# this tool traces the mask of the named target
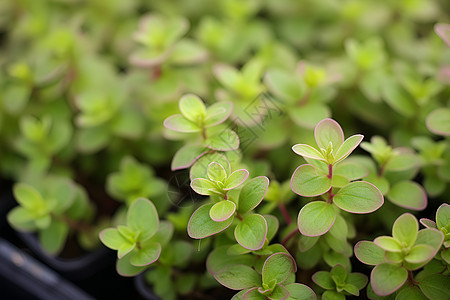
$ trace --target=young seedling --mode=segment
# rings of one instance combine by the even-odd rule
[[[216,195],[219,197],[211,197],[212,203],[203,205],[194,212],[190,219],[188,226],[188,233],[191,238],[201,239],[220,232],[224,230],[230,226],[236,216],[238,220],[234,232],[236,240],[241,246],[250,250],[257,250],[262,248],[266,239],[267,231],[267,221],[262,215],[251,212],[257,207],[264,197],[269,184],[268,178],[264,176],[254,178],[246,183],[235,196],[229,196],[230,191],[235,189],[241,185],[248,177],[248,171],[243,169],[231,172],[229,162],[224,166],[216,162],[212,162],[208,165],[207,172],[208,179],[204,178],[196,178],[192,180],[191,186],[197,193],[205,195]]]
[[[244,300],[255,299],[317,299],[315,294],[308,286],[298,283],[294,283],[295,279],[294,273],[298,270],[294,260],[289,254],[283,253],[275,253],[267,258],[260,274],[252,268],[246,265],[238,264],[234,264],[226,266],[214,275],[215,279],[220,283],[230,289],[237,290],[241,290],[231,299],[235,300],[240,299]]]
[[[108,247],[117,251],[118,260],[116,266],[118,273],[123,276],[135,276],[143,271],[160,257],[163,241],[168,242],[167,237],[173,229],[165,224],[160,227],[159,217],[156,209],[152,202],[144,198],[137,198],[131,205],[128,210],[127,215],[126,225],[120,225],[116,228],[107,228],[100,233],[100,240]]]
[[[443,242],[444,238],[443,233],[436,229],[429,228],[418,230],[418,223],[416,218],[409,213],[405,213],[398,218],[394,223],[392,233],[392,237],[386,236],[377,237],[373,242],[365,241],[358,242],[355,246],[355,256],[362,262],[369,265],[375,265],[370,278],[371,286],[376,295],[381,296],[386,296],[391,294],[400,289],[407,281],[409,285],[417,285],[421,288],[421,282],[414,278],[413,272],[427,264],[436,254],[439,250]]]
[[[365,287],[368,281],[368,279],[366,275],[359,273],[351,273],[347,272],[345,268],[341,265],[337,265],[332,268],[330,272],[324,271],[318,271],[312,276],[312,280],[321,287],[326,290],[322,295],[322,299],[334,299],[338,300],[340,299],[345,300],[347,296],[359,296],[360,292],[359,291]]]
[[[239,146],[239,139],[235,132],[229,129],[223,128],[218,126],[227,120],[232,110],[232,106],[231,102],[222,102],[214,104],[207,108],[199,97],[191,94],[183,96],[179,102],[179,107],[181,114],[173,115],[164,120],[164,126],[173,131],[186,134],[194,134],[197,139],[200,138],[200,141],[197,140],[192,143],[189,143],[177,151],[173,159],[171,167],[173,171],[190,167],[197,159],[209,151],[229,151],[236,150]]]
[[[361,214],[373,212],[382,206],[384,202],[383,195],[375,186],[367,182],[361,181],[350,182],[351,176],[348,171],[338,174],[333,172],[337,164],[344,160],[359,144],[363,140],[363,135],[353,135],[344,141],[344,135],[342,129],[338,123],[331,119],[325,119],[318,123],[314,131],[316,142],[320,150],[305,144],[298,144],[291,147],[295,153],[302,156],[310,163],[299,166],[294,172],[291,179],[291,188],[296,194],[307,197],[313,197],[326,194],[326,201],[316,201],[309,203],[302,208],[298,216],[298,226],[301,233],[308,236],[317,236],[325,234],[334,224],[336,217],[336,211],[332,204],[345,211]]]
[[[407,148],[393,148],[387,144],[385,140],[377,135],[371,138],[371,143],[365,142],[361,143],[361,147],[372,155],[378,165],[378,171],[373,164],[368,165],[369,171],[369,175],[364,179],[378,186],[384,195],[393,203],[398,206],[413,210],[422,210],[426,208],[428,202],[426,194],[422,187],[416,182],[400,177],[400,180],[388,175],[402,172],[408,172],[408,178],[414,175],[415,170],[419,167],[420,161],[417,155],[411,150]]]

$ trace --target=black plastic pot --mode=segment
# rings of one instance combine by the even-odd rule
[[[14,246],[7,241],[0,238],[0,287],[2,299],[32,299],[55,300],[92,300],[93,298],[68,281],[64,279],[57,273],[47,267],[29,255]]]
[[[145,277],[145,271],[134,278],[134,284],[136,289],[143,299],[148,300],[162,300],[158,296],[153,293],[147,283]]]
[[[91,276],[107,266],[114,264],[115,258],[114,253],[103,247],[83,255],[81,257],[72,259],[56,257],[49,254],[42,248],[36,235],[31,233],[17,232],[17,234],[24,243],[39,259],[65,277],[71,280],[79,280],[87,278]]]

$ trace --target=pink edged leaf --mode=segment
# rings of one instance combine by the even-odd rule
[[[446,203],[444,203],[437,209],[436,216],[436,224],[438,228],[448,228],[448,227],[450,224],[450,205]]]
[[[207,172],[208,178],[212,181],[222,181],[227,177],[227,173],[223,166],[220,164],[216,162],[212,162],[208,165]]]
[[[379,296],[386,296],[391,294],[398,290],[405,283],[407,279],[408,273],[406,269],[400,266],[395,265],[386,263],[383,263],[378,265],[372,270],[371,275],[371,285],[375,293]]]
[[[318,196],[323,194],[329,190],[331,186],[331,179],[324,175],[318,175],[315,167],[309,164],[305,164],[299,166],[294,172],[291,178],[290,186],[293,192],[301,196],[310,197]]]
[[[392,234],[393,238],[400,242],[400,243],[404,243],[407,247],[411,247],[416,241],[418,234],[418,230],[419,226],[416,218],[412,214],[408,213],[404,213],[396,219],[393,225]]]
[[[194,178],[196,179],[192,180],[190,185],[193,190],[197,193],[201,195],[210,195],[212,194],[211,191],[212,190],[216,188],[216,185],[212,182],[209,180],[202,178]]]
[[[230,102],[221,102],[211,105],[206,111],[206,116],[204,120],[204,124],[205,128],[213,127],[222,123],[226,120],[227,120],[231,113],[233,108],[233,104]]]
[[[226,191],[231,190],[238,187],[248,178],[249,174],[249,172],[245,169],[240,169],[231,173],[229,177],[226,180],[224,184],[225,184],[224,190]]]
[[[298,224],[299,230],[302,234],[310,237],[323,235],[330,230],[334,223],[336,218],[336,213],[332,205],[327,203],[323,201],[315,201],[307,204],[300,210],[298,217]]]
[[[360,241],[355,245],[354,250],[354,251],[356,258],[365,264],[370,265],[377,265],[384,262],[385,261],[384,256],[384,250],[372,242],[368,241]]]
[[[222,222],[217,222],[211,219],[209,213],[213,205],[214,204],[205,204],[197,209],[192,215],[189,221],[187,229],[188,234],[191,238],[198,239],[202,239],[220,232],[224,230],[230,226],[234,218],[230,218]]]
[[[121,258],[117,260],[116,265],[116,269],[118,273],[122,276],[127,277],[132,277],[137,275],[147,269],[147,266],[136,266],[132,265],[130,261],[133,254],[134,253],[128,253],[128,254]]]
[[[149,265],[156,261],[159,257],[161,253],[161,245],[158,243],[152,242],[154,243],[147,243],[145,247],[138,249],[136,248],[135,252],[133,252],[131,257],[130,259],[130,263],[134,266],[140,267]]]
[[[321,148],[326,149],[330,141],[332,144],[334,149],[338,149],[344,141],[344,135],[341,127],[334,119],[326,118],[318,123],[316,127],[314,132],[315,138],[317,145]]]
[[[434,30],[439,37],[450,47],[450,24],[440,23],[438,23],[434,25]]]
[[[269,179],[265,176],[260,176],[252,179],[247,182],[242,188],[239,195],[239,205],[238,211],[242,214],[244,214],[258,206],[264,198],[266,194],[269,184]]]
[[[309,158],[319,160],[326,162],[327,162],[325,158],[323,156],[321,152],[310,146],[305,144],[297,144],[293,146],[292,149],[296,154]]]
[[[169,129],[175,131],[185,133],[190,133],[199,132],[201,129],[198,125],[190,121],[183,116],[179,114],[174,115],[170,116],[164,120],[164,126]]]
[[[356,181],[350,183],[346,185],[337,192],[333,199],[333,201],[337,206],[343,210],[354,213],[361,214],[373,212],[382,206],[384,202],[384,198],[381,192],[373,184],[363,181]]]
[[[205,154],[207,149],[203,146],[199,145],[185,145],[176,152],[172,161],[171,166],[171,170],[173,171],[188,168],[198,159]]]
[[[285,288],[289,291],[291,299],[316,300],[318,298],[317,297],[313,290],[309,287],[303,284],[297,283],[292,283],[290,284],[285,285]]]
[[[297,271],[297,265],[291,255],[284,253],[275,253],[268,257],[265,262],[262,269],[262,279],[263,283],[268,284],[274,279],[277,283],[282,283],[286,281],[291,275]]]
[[[246,265],[236,264],[225,266],[225,267],[214,274],[214,278],[221,284],[226,287],[233,290],[240,290],[255,287],[261,286],[261,276],[252,268]]]
[[[387,236],[379,236],[381,237],[377,237],[374,241],[374,244],[383,249],[386,251],[395,252],[401,252],[402,250],[402,248],[398,241],[391,237]]]
[[[429,219],[425,218],[421,218],[419,221],[421,224],[427,228],[430,228],[437,229],[437,226],[435,222]]]
[[[236,209],[236,206],[234,202],[228,200],[224,200],[214,204],[209,212],[211,219],[217,222],[221,222],[226,220],[230,218],[234,213]]]
[[[267,222],[263,216],[258,214],[248,214],[243,219],[235,228],[234,234],[237,242],[243,247],[250,250],[258,250],[262,248],[266,239],[267,233]]]
[[[387,198],[393,203],[401,207],[413,210],[422,210],[426,208],[428,202],[426,193],[422,186],[415,182],[407,180],[396,183],[392,186],[387,195]]]
[[[261,294],[258,287],[254,287],[256,288],[252,288],[245,292],[242,296],[242,300],[266,300],[267,298],[267,297]]]
[[[204,145],[209,148],[213,150],[220,151],[230,151],[238,149],[240,143],[238,135],[232,130],[230,129],[225,129],[217,134],[212,136],[205,140]]]
[[[435,249],[432,247],[428,245],[420,244],[422,245],[416,245],[411,248],[408,254],[404,258],[405,261],[411,264],[419,264],[428,261],[435,256]]]
[[[358,134],[352,136],[345,140],[341,146],[340,146],[335,155],[335,159],[334,163],[336,164],[336,163],[341,161],[351,154],[352,151],[360,144],[364,137],[363,135]]]
[[[450,108],[438,108],[430,113],[426,119],[426,125],[429,130],[434,133],[438,135],[446,136],[450,136]]]

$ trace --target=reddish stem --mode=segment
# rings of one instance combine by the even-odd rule
[[[282,241],[281,243],[284,247],[288,241],[293,237],[295,236],[298,231],[299,233],[298,228],[294,228],[294,230],[292,230]]]
[[[278,202],[278,207],[280,210],[283,216],[283,217],[287,223],[288,225],[292,223],[292,220],[287,210],[285,205],[283,204],[285,203],[280,202],[279,204]]]
[[[335,196],[332,192],[332,185],[327,192],[328,194],[328,198],[327,203],[331,204],[333,200],[334,195]],[[327,176],[330,180],[332,180],[333,174],[333,168],[332,164],[329,164],[328,167],[329,172]]]

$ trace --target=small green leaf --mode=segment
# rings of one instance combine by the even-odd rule
[[[435,222],[429,219],[425,218],[421,218],[419,221],[421,224],[427,228],[432,228],[437,229],[437,226]]]
[[[223,155],[217,152],[213,153],[208,153],[199,158],[192,166],[190,170],[190,179],[192,180],[196,178],[207,178],[207,166],[212,162],[216,162],[222,165],[227,172],[227,174],[231,173],[231,167],[229,162],[227,158]]]
[[[190,167],[195,161],[205,153],[207,149],[204,146],[200,145],[186,145],[182,147],[175,153],[171,165],[171,170],[173,171]]]
[[[255,270],[248,266],[244,265],[230,265],[225,267],[216,273],[214,277],[219,283],[228,288],[234,290],[238,290],[250,288],[257,287],[261,285],[261,277]]]
[[[344,295],[339,293],[335,291],[333,291],[327,290],[329,291],[325,291],[322,295],[322,300],[344,300],[347,298]]]
[[[239,194],[239,206],[238,210],[242,215],[253,209],[257,207],[263,199],[265,195],[269,185],[269,179],[265,176],[260,176],[252,179],[245,184],[242,188]]]
[[[337,149],[341,146],[344,141],[344,135],[341,127],[335,120],[327,118],[319,122],[315,128],[314,134],[317,145],[322,149],[326,149],[329,143],[332,142],[333,149]]]
[[[420,289],[416,286],[407,286],[403,288],[397,293],[395,300],[427,300],[428,298],[424,296],[424,295]]]
[[[212,127],[220,124],[224,122],[230,115],[232,111],[233,105],[231,102],[220,102],[214,104],[207,108],[205,120],[204,118],[204,124],[205,128]]]
[[[192,238],[197,239],[201,239],[215,234],[224,230],[230,226],[234,218],[229,218],[228,220],[221,222],[217,222],[211,219],[209,213],[213,205],[214,204],[205,204],[197,209],[193,214],[190,219],[187,227],[188,235]]]
[[[118,273],[122,276],[129,277],[136,276],[147,268],[147,266],[135,266],[131,264],[130,260],[132,256],[133,253],[129,253],[116,261],[116,269]]]
[[[331,179],[324,175],[318,175],[315,167],[309,164],[305,164],[299,166],[294,172],[291,179],[291,188],[293,192],[301,196],[310,197],[321,195],[328,191],[331,186]]]
[[[338,191],[338,193],[334,196],[333,200],[336,205],[337,206],[342,209],[354,213],[369,213],[375,211],[383,205],[384,201],[383,195],[381,193],[375,186],[367,182],[361,181],[357,181],[348,184]]]
[[[450,136],[450,108],[438,108],[430,113],[427,118],[426,121],[427,128],[432,132],[436,134],[446,136]]]
[[[353,285],[354,286],[358,289],[358,291],[362,289],[366,286],[368,282],[368,278],[366,275],[359,273],[351,273],[349,274],[348,274],[346,282]]]
[[[141,266],[146,266],[153,263],[154,262],[158,259],[161,253],[161,245],[158,243],[149,243],[140,249],[136,248],[132,255],[130,259],[130,262],[132,265],[140,267]]]
[[[232,130],[230,129],[226,129],[214,135],[207,138],[204,143],[205,146],[213,150],[220,151],[230,151],[235,150],[239,148],[239,139],[238,135]]]
[[[183,116],[190,121],[197,124],[201,123],[206,114],[206,109],[204,104],[202,100],[198,96],[191,94],[186,95],[182,96],[179,102],[179,108]]]
[[[122,244],[130,242],[116,229],[114,228],[107,228],[100,232],[99,237],[103,244],[110,248],[114,250],[118,250],[122,245]]]
[[[139,240],[145,240],[151,237],[158,231],[159,225],[159,219],[158,214],[156,208],[152,202],[147,199],[143,198],[138,198],[133,202],[128,211],[127,216],[127,223],[130,228],[131,229],[137,232],[140,232]]]
[[[288,298],[290,294],[288,290],[283,286],[279,284],[276,284],[273,290],[267,297],[272,300],[284,300]],[[260,290],[262,288],[259,288],[259,292]]]
[[[49,226],[39,232],[39,239],[42,246],[47,252],[54,255],[60,252],[64,246],[69,232],[69,227],[62,221],[52,220]]]
[[[234,202],[227,200],[223,200],[213,205],[209,213],[212,220],[216,221],[217,222],[221,222],[226,220],[230,218],[234,213],[236,209],[236,206]]]
[[[325,289],[335,289],[336,286],[331,276],[330,272],[323,271],[319,271],[314,274],[313,273],[312,279],[316,284]]]
[[[341,283],[345,283],[347,278],[347,273],[345,269],[342,265],[338,264],[334,266],[330,272],[331,277],[336,284],[337,285]]]
[[[443,275],[439,274],[435,274],[426,277],[419,282],[419,286],[422,291],[429,299],[434,300],[438,300],[447,299],[450,294],[450,277]]]
[[[290,300],[315,300],[317,299],[316,295],[313,290],[309,287],[303,284],[297,283],[293,283],[285,285],[285,288],[289,291],[290,295],[287,299]]]
[[[257,259],[255,255],[246,254],[236,255],[232,255],[228,253],[230,247],[227,245],[221,246],[216,248],[210,252],[206,261],[206,266],[209,273],[213,275],[220,271],[223,268],[230,265],[254,265]],[[240,245],[236,244],[237,246],[241,247]]]
[[[371,285],[375,293],[379,296],[386,296],[393,293],[401,287],[405,282],[407,278],[408,274],[407,270],[400,266],[384,263],[378,265],[372,270],[371,275]]]
[[[404,213],[399,217],[397,219],[394,223],[393,228],[393,238],[399,242],[405,244],[405,246],[410,247],[415,243],[418,233],[418,223],[416,218],[412,214],[408,213]]]
[[[227,174],[223,166],[215,162],[211,162],[208,167],[207,169],[207,173],[208,177],[211,181],[223,181],[227,176]]]
[[[193,190],[197,193],[201,195],[211,195],[214,193],[210,191],[216,189],[216,184],[215,184],[209,180],[202,178],[196,178],[192,180],[190,185]]]
[[[321,152],[310,146],[305,144],[297,144],[293,146],[292,149],[295,153],[304,157],[305,157],[322,161],[327,162],[327,161],[323,156]]]
[[[262,273],[262,280],[263,284],[269,284],[273,279],[277,283],[282,283],[286,281],[292,273],[295,273],[297,269],[297,265],[293,259],[289,254],[283,253],[275,253],[267,258],[263,266]]]
[[[356,244],[354,248],[355,256],[362,262],[368,265],[376,265],[384,262],[384,251],[378,246],[372,242],[368,241],[361,241]]]
[[[431,259],[435,254],[435,250],[433,247],[426,245],[417,245],[413,247],[412,247],[409,252],[404,258],[408,263],[415,264],[419,264],[427,261]]]
[[[136,243],[126,242],[121,245],[118,250],[118,258],[120,259],[122,258],[131,252],[136,247]]]
[[[381,237],[377,237],[374,241],[375,244],[381,248],[387,251],[394,252],[400,252],[402,251],[402,247],[401,246],[397,240],[391,237],[387,236],[379,236]]]
[[[349,180],[351,181],[359,179],[364,177],[368,175],[368,171],[369,172],[367,168],[359,164],[351,162],[347,162],[347,160],[343,162],[340,163],[334,167],[333,168],[333,175],[339,175],[343,176]]]
[[[387,195],[388,199],[393,203],[401,207],[413,210],[422,210],[426,208],[427,204],[427,197],[425,192],[422,187],[418,184],[414,182],[410,181],[401,181],[392,186],[390,190]]]
[[[279,227],[279,223],[278,218],[272,215],[263,215],[266,220],[268,229],[267,233],[267,237],[266,237],[269,242],[271,241],[273,237],[275,237]]]
[[[185,133],[190,133],[199,132],[201,129],[198,125],[190,121],[183,116],[179,114],[176,114],[169,117],[164,120],[164,126],[169,129],[175,131]]]
[[[354,296],[359,296],[359,291],[354,285],[350,284],[346,284],[343,286],[343,290]]]
[[[345,140],[341,146],[340,146],[335,155],[335,157],[334,164],[335,164],[341,161],[351,154],[356,147],[360,144],[364,137],[363,135],[357,134],[359,135],[354,135]]]
[[[16,201],[22,206],[32,211],[38,210],[45,205],[42,197],[40,193],[33,187],[23,183],[19,183],[14,186],[13,190]]]
[[[257,287],[252,288],[244,291],[246,292],[243,294],[241,299],[244,300],[267,300],[267,297],[259,292],[259,288]]]
[[[224,188],[225,191],[231,190],[238,187],[239,186],[248,178],[249,174],[248,170],[243,169],[239,169],[231,173],[224,183],[225,187]]]
[[[264,244],[266,238],[267,232],[267,223],[264,217],[258,214],[251,214],[244,217],[242,221],[236,226],[234,233],[237,242],[242,246],[247,249],[252,250],[257,250],[261,249]]]
[[[312,237],[311,237],[303,235],[299,238],[298,245],[300,252],[305,252],[309,250],[318,242],[319,238],[318,236]]]
[[[306,204],[300,211],[298,217],[298,226],[300,231],[303,235],[310,236],[319,236],[325,234],[331,228],[335,221],[336,217],[336,213],[332,205],[327,203],[323,201],[317,201]]]
[[[34,216],[32,212],[22,207],[19,206],[14,208],[8,213],[7,218],[9,224],[17,230],[30,231],[32,231],[36,229],[36,225],[34,221]]]
[[[445,228],[449,228],[450,224],[450,205],[446,203],[444,203],[437,209],[436,216],[436,224],[439,229]]]
[[[289,107],[287,112],[292,121],[298,125],[304,128],[311,129],[315,127],[315,125],[323,119],[331,116],[331,111],[329,107],[322,103],[309,102],[304,105],[300,106]]]

